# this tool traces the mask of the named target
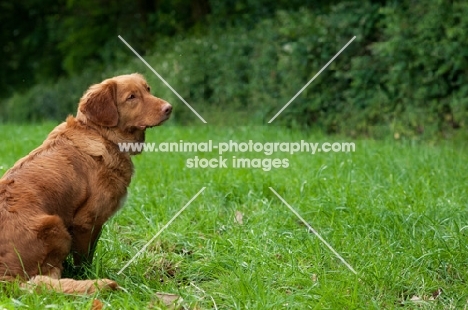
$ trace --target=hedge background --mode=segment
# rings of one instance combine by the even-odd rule
[[[179,124],[199,124],[198,118],[150,72],[116,36],[121,35],[211,124],[245,125],[266,123],[355,35],[354,42],[275,120],[274,124],[355,136],[378,137],[449,137],[458,131],[467,131],[468,119],[468,3],[460,1],[279,1],[271,3],[267,1],[146,1],[68,1],[24,1],[20,4],[2,3],[1,18],[6,22],[0,34],[5,44],[1,57],[0,122],[25,122],[62,119],[75,111],[78,100],[89,85],[116,74],[140,72],[147,77],[156,95],[175,104],[175,121]]]

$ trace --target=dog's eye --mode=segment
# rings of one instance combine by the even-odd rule
[[[135,95],[132,94],[128,96],[127,100],[130,100],[135,98]]]
[[[151,92],[151,89],[148,85],[147,90],[149,92]]]

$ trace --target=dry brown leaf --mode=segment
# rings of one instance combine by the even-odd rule
[[[91,310],[102,310],[103,308],[103,304],[100,300],[96,299],[94,299],[92,303]]]
[[[432,293],[432,298],[435,299],[441,295],[442,294],[442,290],[443,289],[439,288],[437,290]]]
[[[424,300],[419,297],[420,296],[413,295],[410,300],[410,301],[417,302],[423,301]]]
[[[173,305],[178,299],[182,300],[182,299],[179,295],[168,293],[159,292],[157,293],[156,294],[157,298],[165,305],[168,306]]]
[[[430,295],[423,295],[422,297],[415,295],[412,296],[410,300],[411,301],[416,303],[420,303],[430,301],[434,301],[441,293],[442,292],[441,289],[438,289]]]
[[[240,225],[244,224],[243,223],[243,215],[240,211],[236,211],[235,213],[235,217],[234,221],[238,223]]]

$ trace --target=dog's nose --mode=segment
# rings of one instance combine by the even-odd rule
[[[165,106],[163,106],[162,111],[165,115],[170,115],[172,111],[172,106],[169,104],[167,102]]]

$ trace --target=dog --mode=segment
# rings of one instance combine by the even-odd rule
[[[80,99],[76,116],[70,116],[50,133],[42,145],[20,160],[0,178],[0,281],[11,281],[20,280],[21,285],[38,286],[64,293],[90,294],[103,289],[118,289],[117,283],[109,279],[87,280],[61,279],[63,263],[70,253],[73,257],[73,265],[80,266],[91,263],[94,251],[104,223],[121,207],[133,174],[132,156],[139,152],[121,152],[118,143],[144,143],[146,129],[160,125],[171,116],[172,105],[150,94],[150,88],[142,75],[135,73],[111,78],[90,87]]]

